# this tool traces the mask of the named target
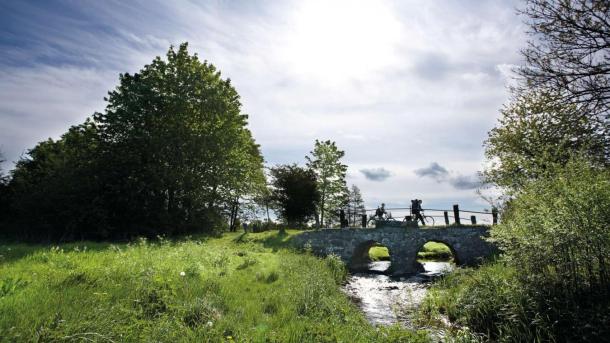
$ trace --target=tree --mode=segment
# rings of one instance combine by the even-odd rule
[[[329,222],[338,215],[338,211],[347,201],[347,196],[348,192],[345,179],[347,169],[347,165],[341,164],[340,159],[345,155],[344,151],[339,150],[334,142],[329,140],[322,142],[315,140],[314,150],[310,152],[311,156],[306,156],[307,162],[307,166],[316,173],[318,187],[320,194],[320,201],[317,208],[319,216],[318,226]]]
[[[8,217],[9,199],[9,191],[8,184],[10,179],[9,176],[5,175],[2,165],[5,161],[4,156],[0,150],[0,226],[4,220]]]
[[[278,210],[281,217],[290,225],[301,225],[305,223],[315,215],[316,209],[316,205],[320,199],[320,195],[317,187],[316,176],[312,170],[300,167],[295,164],[291,165],[282,165],[271,168],[270,172],[271,176],[271,199],[275,206]]]
[[[491,231],[492,237],[502,250],[510,265],[515,269],[523,287],[536,301],[535,309],[542,312],[540,318],[548,318],[558,336],[568,341],[576,341],[587,335],[596,334],[596,330],[608,333],[608,316],[610,289],[610,206],[610,170],[589,165],[586,158],[578,157],[548,169],[547,174],[526,184],[523,190],[512,202],[505,221]],[[600,335],[591,340],[596,341],[605,335]]]
[[[598,115],[608,120],[610,115],[610,2],[604,0],[527,0],[527,5],[521,12],[527,19],[531,38],[528,46],[523,52],[526,62],[526,66],[516,71],[525,78],[527,88],[543,88],[555,90],[560,95],[554,99],[557,103],[577,105],[581,110],[580,114],[584,115],[588,113],[594,116]]]
[[[50,239],[106,238],[179,233],[204,229],[212,230],[224,225],[227,218],[234,225],[240,204],[251,198],[265,186],[260,149],[247,128],[247,115],[242,114],[238,95],[228,79],[224,80],[214,66],[189,54],[186,42],[176,50],[171,46],[164,61],[159,56],[137,74],[120,74],[120,85],[108,94],[106,110],[81,125],[73,127],[57,141],[49,139],[29,150],[27,157],[18,162],[9,186],[14,197],[12,203],[14,217],[26,236],[43,238],[43,234]]]
[[[97,159],[99,144],[98,128],[94,122],[88,120],[84,123],[72,127],[58,140],[47,139],[28,151],[27,156],[17,162],[9,187],[11,194],[11,223],[19,238],[26,239],[67,240],[87,238],[106,238],[109,232],[106,223],[107,214],[102,203],[102,183],[97,172],[100,166]]]
[[[498,126],[490,131],[484,144],[486,149],[485,154],[492,164],[485,173],[487,181],[512,191],[519,191],[527,181],[539,178],[551,165],[566,163],[574,153],[586,155],[591,163],[602,165],[608,164],[606,151],[609,147],[609,141],[605,139],[603,125],[587,116],[579,116],[580,111],[576,105],[564,105],[555,101],[554,95],[547,92],[532,91],[517,98],[502,110]]]
[[[170,48],[165,62],[159,56],[137,74],[121,74],[119,86],[109,94],[105,113],[96,113],[95,120],[99,123],[106,163],[109,168],[108,186],[116,222],[127,219],[125,227],[147,228],[153,234],[171,227],[177,230],[194,226],[210,228],[219,224],[220,214],[235,213],[241,197],[252,192],[264,182],[260,150],[247,127],[247,116],[240,112],[239,96],[228,78],[224,80],[213,65],[200,61],[197,55],[190,55],[185,42],[176,50]]]
[[[352,185],[351,189],[349,190],[348,211],[348,219],[351,221],[352,225],[356,225],[358,221],[360,215],[366,214],[365,210],[364,203],[360,189],[356,185]]]

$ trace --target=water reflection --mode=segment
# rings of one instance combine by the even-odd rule
[[[453,265],[449,262],[422,262],[426,272],[406,278],[393,278],[387,275],[375,274],[386,270],[390,266],[390,261],[377,261],[370,264],[369,269],[374,273],[357,273],[350,276],[344,290],[349,296],[356,300],[369,321],[376,325],[390,325],[396,323],[401,323],[408,327],[414,327],[410,321],[409,314],[419,306],[426,293],[429,278],[453,270]]]

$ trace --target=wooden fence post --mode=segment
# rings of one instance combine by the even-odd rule
[[[460,225],[459,208],[458,204],[454,204],[453,207],[454,217],[454,221],[456,225]]]
[[[449,220],[448,211],[444,211],[444,216],[445,224],[448,225],[449,225]]]
[[[498,223],[498,212],[497,208],[493,207],[492,210],[492,225],[497,225]]]
[[[476,220],[476,216],[475,215],[471,215],[470,220],[471,218],[471,223],[472,225],[476,225],[477,224]]]

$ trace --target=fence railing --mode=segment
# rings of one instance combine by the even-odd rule
[[[497,209],[493,208],[489,211],[480,211],[460,209],[458,204],[454,204],[452,209],[446,209],[424,208],[420,209],[425,213],[426,217],[440,218],[444,219],[445,225],[449,225],[452,224],[450,219],[453,219],[453,224],[460,225],[462,221],[466,222],[470,220],[470,224],[475,225],[477,224],[477,218],[476,214],[490,216],[486,218],[481,218],[483,222],[489,223],[491,218],[491,224],[495,226],[498,222],[498,213]],[[409,211],[409,216],[411,213],[411,207],[396,207],[394,208],[385,208],[386,211]],[[366,227],[366,222],[369,218],[363,215],[362,219],[363,227]],[[469,218],[461,217],[462,213],[471,214]],[[365,209],[365,212],[374,212],[378,209]],[[436,212],[432,216],[428,212]]]

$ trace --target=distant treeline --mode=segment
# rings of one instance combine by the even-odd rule
[[[158,57],[136,74],[121,74],[119,86],[108,94],[106,110],[102,113],[96,113],[82,124],[71,127],[60,139],[43,141],[30,150],[17,164],[10,177],[3,177],[0,192],[2,234],[24,240],[56,240],[126,238],[137,235],[171,234],[210,230],[226,223],[226,215],[241,197],[256,197],[265,186],[262,155],[247,126],[247,116],[242,114],[239,96],[229,79],[223,79],[214,66],[188,53],[186,43],[177,49],[169,48],[166,61]]]

